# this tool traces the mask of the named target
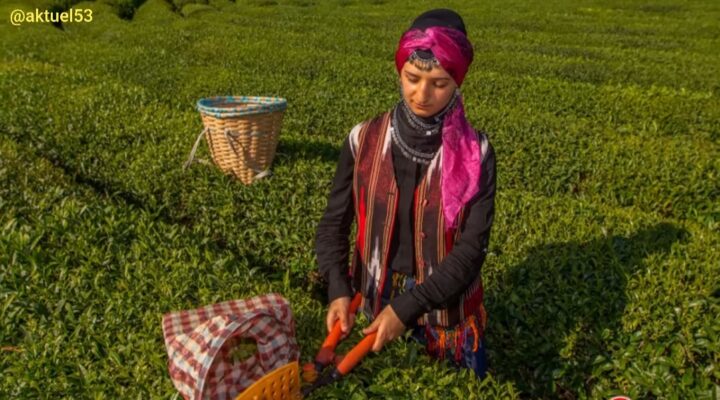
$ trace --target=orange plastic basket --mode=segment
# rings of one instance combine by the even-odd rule
[[[235,400],[295,400],[303,398],[300,391],[299,363],[295,361],[287,364],[272,371],[263,377],[237,396]]]

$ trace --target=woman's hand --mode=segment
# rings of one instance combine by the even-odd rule
[[[373,332],[377,332],[376,340],[372,348],[374,352],[380,351],[384,345],[402,335],[406,328],[394,311],[391,306],[387,305],[369,326],[363,330],[363,334],[367,335]]]
[[[349,297],[339,297],[330,303],[326,319],[327,330],[330,332],[336,320],[340,320],[342,334],[341,337],[344,338],[348,335],[354,324],[355,314],[349,314],[349,309],[351,298]]]

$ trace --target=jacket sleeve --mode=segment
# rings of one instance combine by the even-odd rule
[[[319,271],[328,284],[328,301],[331,302],[339,297],[352,296],[352,290],[348,274],[349,246],[350,248],[349,238],[352,222],[354,218],[354,209],[352,188],[354,164],[354,148],[352,140],[354,129],[345,141],[341,149],[340,155],[328,200],[327,206],[317,228],[315,248]]]
[[[405,292],[391,301],[390,305],[406,327],[412,326],[414,321],[424,313],[436,308],[445,308],[450,304],[456,303],[461,295],[479,274],[488,250],[489,239],[494,217],[494,204],[496,184],[495,155],[493,147],[488,143],[487,155],[482,162],[481,188],[476,196],[469,201],[463,229],[452,249],[429,277],[422,283]]]

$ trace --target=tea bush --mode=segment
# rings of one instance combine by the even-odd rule
[[[16,8],[92,8],[92,23],[0,25],[0,234],[0,393],[5,397],[173,397],[176,393],[168,376],[160,322],[163,313],[273,291],[284,294],[293,306],[303,361],[309,360],[324,338],[325,288],[315,277],[314,234],[325,206],[341,143],[353,124],[392,107],[398,98],[393,55],[400,33],[431,3],[296,1],[83,1],[0,1],[4,15]],[[483,267],[489,320],[487,336],[491,376],[483,383],[428,358],[418,344],[398,341],[370,358],[342,382],[316,392],[313,398],[601,398],[624,393],[636,398],[715,398],[719,389],[720,212],[720,79],[719,8],[712,2],[649,4],[638,2],[595,2],[581,5],[560,1],[537,4],[514,1],[477,4],[450,2],[464,17],[477,54],[462,89],[469,121],[488,133],[497,153],[498,191],[490,252]],[[195,104],[199,98],[227,94],[281,96],[289,99],[272,177],[246,187],[204,165],[180,168],[202,126]],[[198,156],[210,158],[204,145]]]

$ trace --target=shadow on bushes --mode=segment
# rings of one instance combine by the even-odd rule
[[[273,163],[275,165],[292,164],[296,159],[314,160],[318,159],[323,162],[331,162],[335,165],[338,161],[340,156],[340,149],[336,146],[326,142],[315,140],[297,140],[282,138],[278,144],[277,155]]]
[[[627,302],[626,286],[633,273],[644,268],[644,259],[653,254],[667,254],[675,241],[686,241],[688,232],[665,222],[638,231],[630,237],[610,236],[587,242],[573,242],[538,246],[532,249],[525,261],[513,267],[502,276],[497,289],[487,295],[486,305],[489,314],[488,339],[489,360],[494,374],[502,380],[512,380],[524,396],[575,399],[579,389],[589,394],[595,380],[593,376],[594,362],[599,356],[610,359],[612,355],[608,346],[609,338],[622,327],[621,318]]]

